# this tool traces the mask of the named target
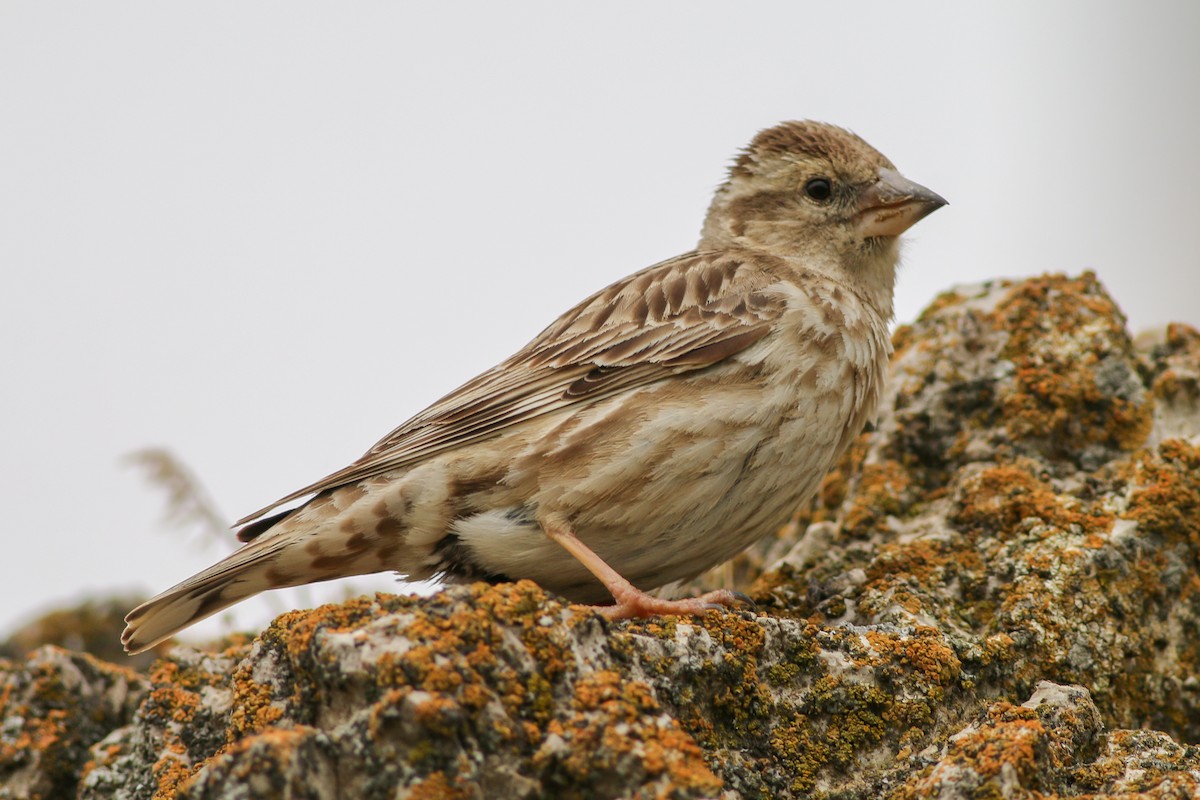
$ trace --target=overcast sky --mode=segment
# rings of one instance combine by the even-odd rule
[[[512,352],[572,303],[627,273],[693,247],[707,202],[734,153],[758,130],[785,119],[816,118],[850,127],[952,204],[913,229],[898,288],[897,318],[910,321],[937,293],[956,283],[1057,271],[1095,270],[1139,329],[1177,319],[1200,324],[1200,270],[1194,245],[1200,209],[1200,4],[1193,2],[818,3],[790,2],[426,2],[49,3],[0,1],[0,365],[3,369],[0,466],[6,545],[0,560],[0,634],[55,603],[118,590],[155,593],[207,565],[233,545],[204,547],[161,521],[165,499],[120,459],[150,445],[168,448],[193,469],[230,520],[342,466],[423,406]],[[261,626],[268,613],[261,604],[242,611],[238,624]],[[275,609],[327,595],[281,598]]]

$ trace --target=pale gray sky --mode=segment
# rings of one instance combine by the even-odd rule
[[[790,2],[438,2],[49,3],[0,1],[0,355],[3,372],[0,465],[6,547],[0,561],[0,635],[36,610],[89,594],[165,588],[220,556],[162,528],[163,497],[118,462],[123,454],[148,446],[169,447],[198,473],[227,516],[237,517],[348,462],[425,404],[512,352],[568,306],[614,279],[693,246],[710,195],[734,153],[759,129],[784,119],[815,118],[849,126],[952,204],[914,228],[898,290],[898,317],[910,320],[940,289],[993,277],[1095,269],[1138,328],[1178,320],[1200,323],[1200,276],[1194,246],[1200,177],[1200,4],[1193,2],[818,3]],[[262,605],[241,612],[243,625],[263,623]]]

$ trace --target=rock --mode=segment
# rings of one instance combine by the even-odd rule
[[[93,753],[88,750],[106,735],[129,724],[150,689],[150,682],[130,669],[102,662],[86,654],[73,653],[48,645],[31,653],[23,664],[0,658],[0,798],[64,798],[74,796],[80,773],[88,769]]]
[[[614,623],[548,595],[532,583],[457,587],[430,598],[383,595],[281,616],[257,639],[213,654],[175,647],[145,677],[56,649],[38,650],[26,663],[0,662],[0,798],[443,798],[628,797],[705,798],[1191,797],[1200,793],[1200,748],[1200,697],[1200,333],[1178,324],[1140,350],[1128,338],[1120,312],[1091,274],[964,287],[940,297],[917,322],[898,331],[890,395],[874,431],[864,434],[788,533],[739,558],[727,574],[753,576],[758,611]]]

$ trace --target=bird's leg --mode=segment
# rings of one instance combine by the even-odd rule
[[[752,603],[745,595],[727,590],[713,591],[697,597],[672,600],[657,598],[635,587],[581,541],[566,524],[560,521],[543,519],[541,524],[546,535],[570,553],[608,589],[616,602],[611,606],[593,606],[594,610],[612,620],[648,617],[658,615],[699,615],[708,610]]]

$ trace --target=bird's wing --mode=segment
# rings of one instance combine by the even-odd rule
[[[575,306],[508,360],[464,384],[391,432],[356,462],[238,521],[238,526],[255,520],[283,503],[416,463],[439,452],[487,439],[524,422],[569,406],[593,403],[616,392],[717,363],[762,339],[784,309],[783,295],[765,290],[778,280],[760,266],[728,253],[691,253],[661,263],[619,281]]]

